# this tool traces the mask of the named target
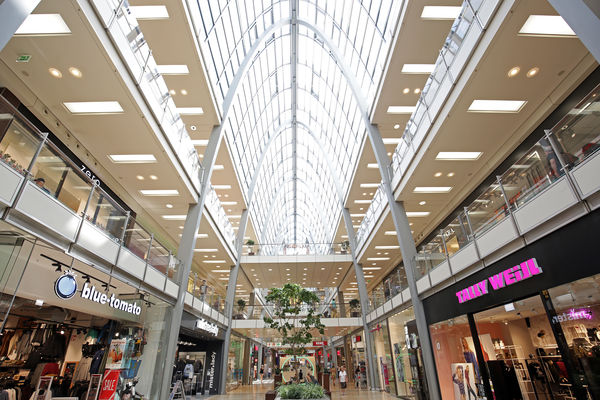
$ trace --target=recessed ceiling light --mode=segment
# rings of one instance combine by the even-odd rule
[[[401,71],[402,73],[411,74],[428,74],[432,73],[435,67],[435,64],[404,64]]]
[[[518,34],[531,36],[562,37],[576,37],[575,33],[562,17],[557,15],[530,15],[520,30]]]
[[[369,257],[368,256],[367,261],[386,261],[391,259],[388,257]]]
[[[389,106],[387,110],[388,115],[389,114],[411,114],[415,111],[416,107],[417,106]]]
[[[15,35],[39,36],[54,35],[59,35],[70,34],[71,32],[69,28],[63,19],[60,14],[30,14],[20,26],[15,33]]]
[[[452,177],[456,174],[453,172],[449,172],[447,175],[447,177]]]
[[[62,74],[58,69],[50,67],[48,70],[51,75],[56,78],[62,78]]]
[[[201,262],[209,264],[214,264],[225,263],[225,260],[204,260]]]
[[[368,163],[367,166],[367,168],[372,169],[377,169],[379,168],[377,163]]]
[[[130,13],[137,19],[164,19],[169,18],[169,15],[166,6],[162,5],[152,5],[150,6],[129,6]]]
[[[408,94],[410,91],[410,89],[408,88],[404,88],[403,90],[403,94]]]
[[[360,200],[354,200],[354,203],[359,204],[370,204],[372,200],[362,200],[358,199]]]
[[[80,78],[82,77],[82,71],[75,67],[71,67],[70,66],[69,71],[73,77]]]
[[[396,231],[385,231],[384,235],[389,236],[396,236]]]
[[[199,139],[201,140],[192,140],[192,144],[195,146],[207,146],[208,144],[208,140],[204,139]]]
[[[185,89],[183,89],[180,91],[183,96],[184,94],[184,96],[188,94],[188,91]],[[203,114],[203,110],[201,113]]]
[[[421,91],[421,89],[419,88],[415,88],[414,91],[415,94],[419,94]]]
[[[409,217],[425,217],[430,215],[430,212],[422,211],[424,212],[406,212],[408,218]]]
[[[215,164],[213,167],[213,170],[224,170],[224,166],[219,164]]]
[[[152,180],[156,180],[159,178],[155,175],[149,175],[149,178]]]
[[[392,127],[396,130],[400,128],[400,124],[396,124]]]
[[[170,89],[172,90],[169,90],[169,94],[173,96],[174,95],[176,95],[176,91],[174,89]]]
[[[36,299],[35,301],[35,305],[39,307],[43,306],[44,302],[44,300],[40,299]]]
[[[169,65],[157,65],[157,72],[158,72],[163,75],[180,75],[189,74],[189,70],[187,65],[183,64],[173,64]]]
[[[534,67],[527,72],[526,76],[529,78],[531,78],[537,75],[539,71],[539,69],[538,67]]]
[[[193,131],[196,131],[197,129],[196,125],[190,125],[190,129]]]
[[[379,183],[363,183],[359,185],[361,186],[359,187],[364,188],[375,188],[379,187]]]
[[[174,189],[164,189],[160,190],[140,190],[140,193],[145,196],[178,196],[179,194],[178,190]]]
[[[168,204],[167,202],[166,207],[170,209],[173,208],[173,205],[169,203]]]
[[[451,191],[452,187],[445,187],[441,186],[437,187],[431,186],[433,187],[415,187],[413,191],[415,193],[447,193]]]
[[[135,177],[139,180],[144,180],[144,177],[142,175],[138,175]]]
[[[221,205],[225,206],[232,205],[237,205],[237,201],[224,201],[220,203],[222,204]]]
[[[104,114],[121,113],[124,111],[119,102],[117,101],[88,101],[84,102],[64,102],[63,104],[71,113],[76,114]]]
[[[420,204],[418,205],[424,206],[422,205],[426,205],[426,201],[422,201],[418,203]]]
[[[217,273],[230,273],[230,271],[228,270],[212,270],[212,272]]]
[[[442,176],[442,172],[438,172],[434,174],[434,177],[438,177]]]
[[[187,215],[162,215],[162,218],[166,220],[185,220],[187,217]],[[182,226],[179,228],[181,229],[184,227]]]
[[[156,162],[156,157],[152,154],[109,154],[108,157],[113,163],[152,163]],[[152,174],[150,177],[152,178]]]
[[[479,159],[483,152],[439,152],[436,157],[436,160],[450,160],[452,161],[475,160]]]
[[[520,67],[516,66],[509,70],[507,74],[509,78],[511,78],[517,75],[520,71]]]
[[[194,252],[205,253],[216,252],[219,250],[215,248],[197,248],[199,249],[194,249]]]
[[[176,110],[180,115],[202,115],[204,114],[203,109],[202,107],[177,107]]]
[[[232,188],[232,186],[230,185],[224,184],[226,185],[212,185],[213,188],[217,190],[228,190]]]
[[[383,250],[390,249],[399,249],[399,246],[397,245],[378,245],[380,246],[375,246],[375,249],[379,249]]]
[[[460,6],[424,6],[421,16],[422,19],[431,20],[455,20],[460,14],[462,7]]]
[[[495,113],[518,113],[527,102],[528,101],[522,100],[473,100],[472,104],[469,106],[468,111],[472,112]]]

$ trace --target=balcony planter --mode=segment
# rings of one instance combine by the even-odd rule
[[[351,311],[351,317],[358,317],[360,316],[360,312],[358,310],[360,303],[358,299],[353,299],[351,300],[350,300],[349,304]]]
[[[254,250],[254,246],[255,242],[253,240],[249,239],[246,243],[246,244],[248,247],[248,255],[255,255]]]
[[[350,244],[348,240],[347,240],[341,243],[341,254],[347,254],[350,248]]]

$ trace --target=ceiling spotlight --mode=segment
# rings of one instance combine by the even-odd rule
[[[152,180],[156,180],[159,178],[155,175],[149,175],[149,178]]]
[[[397,130],[398,129],[400,128],[400,124],[396,124],[392,127]]]
[[[442,176],[442,172],[438,172],[434,174],[434,177],[438,177]]]
[[[538,67],[534,67],[527,72],[526,76],[529,78],[531,78],[537,75],[539,71],[539,69]]]
[[[173,205],[169,203],[165,205],[167,206],[166,207],[170,209],[173,208]]]
[[[187,95],[188,93],[186,89],[183,89],[180,91],[182,95]]]
[[[169,90],[169,94],[173,96],[174,95],[176,95],[176,91],[174,89],[170,89],[172,90]]]
[[[56,267],[55,272],[62,272],[61,264],[57,262],[50,264],[55,267]]]
[[[520,67],[516,66],[509,70],[507,74],[509,78],[511,78],[517,75],[520,71]]]
[[[426,201],[422,201],[418,203],[420,204],[418,205],[424,206],[422,205],[426,205]]]
[[[451,172],[447,174],[448,177],[452,177],[456,174],[453,172]]]
[[[196,131],[197,128],[196,125],[191,125],[190,128],[192,131]]]
[[[144,180],[144,176],[140,175],[138,175],[135,177],[139,180]]]
[[[89,283],[91,283],[90,278],[90,276],[86,275],[84,275],[83,278],[85,279],[85,283],[91,284]]]
[[[62,78],[62,74],[58,69],[54,68],[49,68],[49,70],[48,70],[51,75],[56,78]]]
[[[415,94],[419,94],[421,91],[421,89],[419,88],[415,88],[414,91]]]
[[[82,73],[78,68],[74,67],[70,67],[69,70],[69,71],[73,77],[80,78],[82,77]]]
[[[405,88],[403,91],[403,94],[407,94],[411,91],[410,90],[409,88]]]

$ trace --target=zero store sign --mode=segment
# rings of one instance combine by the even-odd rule
[[[218,336],[219,330],[218,326],[207,321],[203,319],[198,319],[196,322],[196,328],[206,331],[214,335],[214,336]]]
[[[460,304],[480,297],[489,294],[491,290],[496,291],[504,288],[542,273],[542,269],[539,267],[535,258],[532,258],[513,267],[507,269],[497,274],[491,276],[475,284],[456,292]]]

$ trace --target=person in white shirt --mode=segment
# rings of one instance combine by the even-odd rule
[[[339,380],[342,391],[342,395],[345,395],[345,390],[347,386],[347,378],[348,376],[346,370],[344,366],[342,366],[339,372]]]

